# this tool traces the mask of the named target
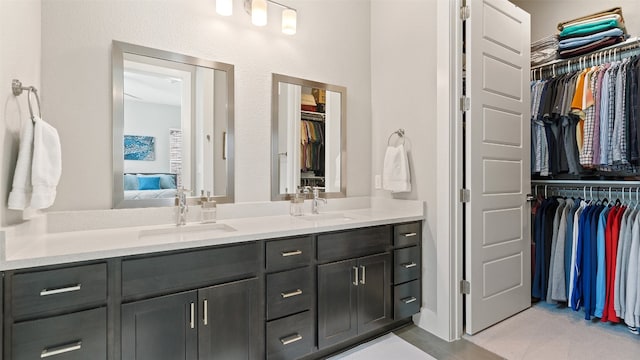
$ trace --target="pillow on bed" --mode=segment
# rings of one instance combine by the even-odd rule
[[[138,190],[138,180],[136,175],[130,174],[125,174],[124,177],[124,190]]]
[[[173,175],[163,174],[159,174],[160,180],[160,188],[163,189],[176,189],[176,184]]]
[[[143,176],[145,177],[140,176],[138,179],[139,190],[159,190],[160,188],[160,177],[158,176]]]

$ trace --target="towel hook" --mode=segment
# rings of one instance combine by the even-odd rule
[[[388,136],[388,141],[387,143],[389,147],[391,144],[390,142],[393,136],[396,135],[402,140],[402,143],[400,144],[404,144],[405,142],[404,136],[405,134],[405,130],[401,128],[396,131],[390,134],[389,138]]]
[[[27,92],[27,97],[29,110],[32,121],[35,121],[35,118],[31,101],[31,94],[35,95],[35,97],[38,109],[38,115],[40,118],[42,117],[39,97],[37,93],[37,89],[33,86],[24,87],[20,81],[16,79],[12,79],[12,91],[14,96],[18,96],[22,94],[25,89]]]

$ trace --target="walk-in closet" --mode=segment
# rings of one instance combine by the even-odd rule
[[[531,193],[531,292],[533,307],[538,302],[554,304],[560,309],[577,312],[584,320],[608,326],[626,327],[630,333],[637,334],[640,323],[640,220],[637,215],[640,207],[640,47],[640,6],[634,1],[605,2],[591,1],[521,1],[511,1],[531,14]]]

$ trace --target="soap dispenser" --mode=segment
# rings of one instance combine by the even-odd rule
[[[302,216],[304,213],[304,206],[303,208],[305,198],[305,194],[302,193],[302,189],[298,189],[297,193],[291,194],[290,207],[290,215],[293,216]]]
[[[217,204],[211,195],[210,191],[207,192],[207,196],[204,196],[204,189],[201,192],[201,211],[202,223],[215,223],[216,221]]]

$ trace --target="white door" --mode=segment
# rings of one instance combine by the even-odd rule
[[[465,279],[470,282],[470,293],[466,298],[465,328],[467,333],[474,334],[530,306],[530,216],[526,196],[530,186],[530,114],[529,101],[530,15],[505,0],[466,0],[470,7],[470,16],[466,23],[466,96],[470,98],[470,107],[466,114],[465,187],[470,190],[470,199],[465,208]]]

